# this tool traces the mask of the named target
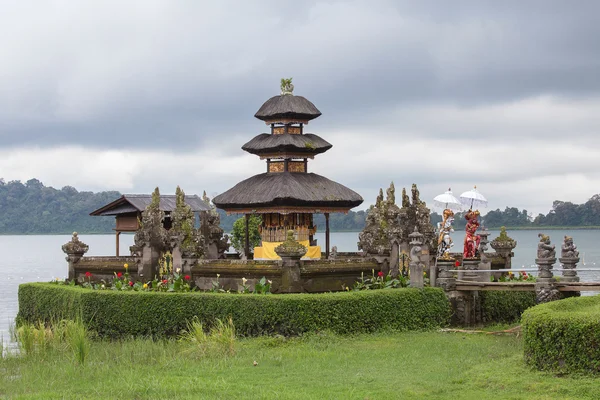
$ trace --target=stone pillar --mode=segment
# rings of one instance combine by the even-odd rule
[[[556,262],[556,258],[536,258],[535,261],[538,266],[538,277],[535,285],[536,295],[536,299],[538,303],[543,303],[561,299],[560,293],[555,286],[556,280],[553,275],[552,269],[555,262]]]
[[[410,285],[411,287],[420,288],[424,288],[423,269],[423,263],[421,262],[421,258],[423,239],[423,235],[418,231],[416,226],[414,232],[409,235],[410,243],[409,241],[410,249],[410,260],[409,267]]]
[[[73,232],[71,241],[65,243],[62,247],[62,251],[67,254],[66,261],[68,261],[68,279],[72,280],[76,278],[75,271],[75,266],[89,249],[88,245],[79,240],[77,232]]]
[[[274,249],[276,253],[282,260],[282,277],[281,284],[279,288],[279,293],[298,293],[303,291],[303,287],[300,272],[300,259],[307,253],[307,248],[297,242],[294,238],[294,230],[287,230],[287,240]]]
[[[152,247],[151,248],[149,244],[145,244],[142,249],[141,263],[138,269],[138,275],[140,279],[149,280],[153,279],[158,273],[157,267],[160,257],[160,252],[156,248]]]
[[[488,250],[489,238],[489,232],[486,227],[482,227],[479,234],[480,238],[479,254],[481,259],[478,268],[480,270],[491,270],[491,262],[487,256],[486,251]],[[482,282],[490,282],[491,278],[491,272],[486,272],[484,273],[479,273],[479,280]]]
[[[562,257],[558,259],[563,266],[561,282],[579,282],[580,278],[577,275],[576,267],[577,263],[581,260],[577,257]]]
[[[490,242],[490,245],[501,258],[504,259],[504,269],[512,269],[512,257],[514,256],[514,252],[512,250],[516,247],[517,243],[516,241],[508,236],[505,227],[501,227],[501,231],[499,236]]]
[[[446,291],[451,291],[455,289],[456,285],[456,281],[454,277],[454,273],[451,271],[455,266],[455,260],[451,258],[447,259],[437,259],[437,271],[436,286],[443,288]]]
[[[480,281],[480,274],[476,272],[471,272],[479,269],[480,259],[464,259],[463,262],[462,267],[464,271],[462,275],[462,280],[467,281],[476,282]]]

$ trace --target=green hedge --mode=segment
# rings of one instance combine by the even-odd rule
[[[42,283],[22,284],[19,289],[19,318],[27,321],[50,320],[57,317],[71,317],[80,315],[89,328],[97,332],[100,336],[113,338],[144,335],[157,337],[174,336],[186,327],[186,322],[195,317],[210,325],[217,319],[232,318],[239,335],[279,334],[288,335],[327,330],[342,334],[347,334],[378,331],[387,329],[404,331],[434,329],[447,324],[451,314],[450,306],[443,291],[437,288],[413,289],[402,289],[314,294],[259,295],[247,294],[130,292],[100,291]]]
[[[520,320],[522,315],[525,310],[536,305],[536,295],[534,291],[480,291],[479,295],[481,298],[481,304],[484,322],[512,323]]]
[[[574,297],[544,304],[531,308],[524,313],[522,319],[522,326],[524,341],[524,354],[526,362],[530,365],[542,370],[549,370],[562,373],[569,372],[600,372],[600,296]]]

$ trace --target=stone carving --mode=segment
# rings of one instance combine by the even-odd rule
[[[437,257],[446,259],[450,259],[450,251],[453,246],[453,242],[449,234],[454,231],[452,224],[454,221],[454,212],[448,208],[443,211],[443,219],[441,223],[438,223],[438,227],[439,235],[438,233],[437,252]]]
[[[367,214],[365,227],[359,236],[358,248],[369,255],[389,255],[391,252],[392,241],[400,237],[402,229],[399,221],[400,209],[395,203],[395,189],[392,182],[387,192],[387,198],[384,200],[383,191],[381,188],[375,205],[370,207]]]
[[[157,186],[153,192],[151,202],[142,213],[139,229],[135,232],[134,241],[135,245],[131,247],[132,252],[138,252],[146,245],[155,248],[158,252],[162,252],[170,248],[170,240],[167,231],[164,227],[163,223],[165,216],[164,211],[160,210],[160,193]]]
[[[543,303],[562,299],[561,293],[557,289],[552,286],[545,286],[536,290],[536,299],[537,303]]]
[[[430,211],[427,207],[425,202],[420,199],[419,191],[416,184],[413,184],[411,190],[411,198],[409,198],[404,187],[402,193],[402,207],[400,211],[400,222],[401,228],[400,243],[410,243],[409,235],[415,226],[417,227],[419,232],[423,235],[423,244],[428,250],[430,254],[437,249],[437,240],[435,230],[430,220]]]
[[[224,230],[220,227],[220,217],[213,204],[211,206],[211,210],[206,213],[206,220],[202,223],[206,224],[204,232],[206,232],[205,243],[205,257],[209,259],[218,259],[225,258],[225,252],[229,247],[229,235],[224,234]],[[212,204],[204,191],[203,196],[203,200],[208,204]]]
[[[537,258],[540,259],[555,259],[556,257],[555,246],[551,244],[550,236],[540,233],[539,232],[538,237],[540,237],[540,242],[538,243]]]
[[[333,246],[330,253],[329,258],[329,259],[334,260],[338,257],[337,256],[338,251],[337,246]]]
[[[281,257],[296,258],[300,258],[304,256],[307,252],[307,248],[299,243],[294,238],[294,230],[287,230],[287,239],[281,244],[274,249],[275,253]]]
[[[576,251],[577,247],[573,242],[573,238],[569,236],[565,236],[564,239],[563,244],[561,248],[561,258],[578,258],[579,256],[579,251]]]
[[[579,277],[577,276],[576,267],[579,260],[579,250],[578,252],[577,247],[573,242],[573,238],[569,236],[565,236],[561,250],[561,257],[559,260],[563,265],[563,269],[561,281],[566,282],[579,282]]]
[[[504,269],[511,269],[512,265],[512,258],[515,254],[511,251],[516,247],[517,243],[514,239],[509,237],[504,226],[502,226],[499,236],[490,242],[491,247],[494,249],[497,254],[505,260]]]
[[[176,192],[176,206],[171,215],[172,227],[169,233],[172,239],[173,248],[178,246],[184,258],[200,258],[204,255],[205,249],[204,237],[199,230],[195,228],[195,216],[190,206],[185,203],[185,194],[178,185]]]
[[[287,78],[289,79],[282,78],[281,81],[281,95],[293,95],[294,86],[292,83],[292,79],[294,78]]]
[[[467,221],[465,229],[466,232],[464,241],[463,258],[477,258],[479,255],[479,245],[481,239],[479,235],[476,235],[476,232],[480,225],[478,218],[480,214],[477,210],[474,211],[470,210],[466,213],[465,218]]]
[[[89,250],[89,246],[83,242],[79,240],[77,232],[73,232],[71,240],[63,245],[62,246],[62,251],[67,254],[66,260],[73,262],[78,262],[85,253]]]

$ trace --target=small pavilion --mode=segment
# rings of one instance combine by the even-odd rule
[[[308,249],[306,258],[317,259],[321,258],[321,249],[313,238],[318,228],[313,224],[313,213],[323,213],[325,217],[326,257],[329,256],[330,243],[329,232],[329,214],[333,212],[346,213],[363,202],[362,197],[351,189],[317,174],[308,172],[308,160],[332,148],[331,144],[317,135],[304,132],[307,124],[322,114],[312,102],[301,96],[294,95],[291,80],[282,80],[281,94],[271,98],[263,104],[254,116],[270,127],[270,133],[262,133],[243,145],[242,149],[266,161],[266,172],[246,179],[213,199],[214,205],[230,214],[235,213],[244,214],[246,219],[245,255],[249,257],[248,221],[251,214],[259,214],[263,217],[260,229],[262,246],[254,248],[254,259],[279,259],[273,249],[284,241],[288,230],[294,230],[296,239]]]
[[[122,232],[136,232],[139,228],[139,222],[141,219],[141,214],[151,202],[152,198],[152,194],[124,194],[119,198],[108,204],[90,213],[91,216],[115,216],[116,220],[116,225],[115,229],[116,235],[116,255],[119,256],[119,237]],[[170,229],[171,225],[170,213],[176,208],[176,195],[160,195],[160,201],[159,206],[161,210],[165,212],[165,219],[162,223],[166,229]],[[194,213],[203,213],[211,210],[211,207],[197,195],[185,195],[185,203],[190,206]],[[201,221],[203,219],[201,214]]]

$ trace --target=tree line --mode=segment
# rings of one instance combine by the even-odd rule
[[[88,214],[122,196],[118,191],[91,192],[78,190],[68,185],[60,189],[44,186],[38,179],[31,179],[24,183],[16,180],[7,183],[0,177],[0,234],[66,234],[76,231],[83,233],[111,233],[115,226],[114,217],[93,217]],[[503,211],[499,209],[489,211],[481,218],[488,228],[508,227],[565,226],[600,227],[600,194],[596,194],[583,204],[575,204],[570,202],[554,201],[551,210],[546,214],[540,214],[534,217],[526,210],[520,210],[514,207],[506,207]],[[335,213],[330,215],[330,230],[335,231],[360,231],[364,228],[367,210],[351,211],[347,214]],[[234,222],[241,216],[233,214],[228,216],[220,209],[222,228],[227,232],[232,232]],[[454,228],[461,229],[465,226],[464,212],[458,212],[455,216]],[[325,217],[321,214],[315,214],[314,222],[322,233],[325,228]],[[433,225],[441,221],[441,215],[434,211],[431,215],[431,221]]]

